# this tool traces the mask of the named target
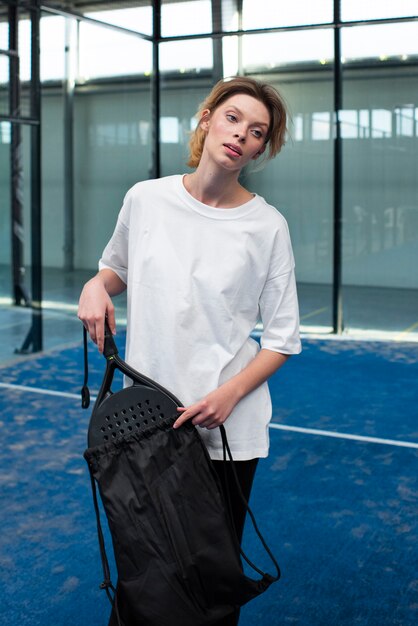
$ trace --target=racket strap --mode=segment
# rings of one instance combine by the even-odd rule
[[[220,430],[223,448],[223,463],[231,463],[231,468],[238,495],[244,506],[250,518],[255,531],[263,547],[270,558],[276,570],[275,576],[264,572],[251,561],[240,546],[240,553],[243,559],[247,562],[250,567],[270,583],[278,580],[281,574],[279,566],[277,561],[259,529],[254,515],[242,491],[235,465],[227,438],[225,427],[221,424]],[[233,518],[231,500],[228,483],[228,480],[225,480],[227,495],[227,499],[231,521]]]
[[[84,363],[84,377],[83,386],[81,390],[81,404],[84,409],[88,408],[90,404],[90,392],[88,386],[88,355],[87,334],[87,330],[83,325],[83,341]]]
[[[117,593],[111,580],[110,569],[106,551],[104,538],[100,518],[100,514],[98,502],[96,484],[90,466],[89,467],[93,499],[96,518],[98,540],[103,572],[103,581],[99,587],[105,591],[116,617],[118,626],[122,626],[117,605]]]

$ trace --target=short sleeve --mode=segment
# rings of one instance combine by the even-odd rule
[[[301,345],[299,331],[299,313],[293,254],[286,223],[277,234],[270,262],[269,272],[260,297],[259,304],[261,320],[263,325],[263,331],[261,337],[261,347],[267,349],[285,354],[297,354],[301,352]]]
[[[131,201],[131,196],[129,191],[125,197],[123,205],[119,214],[116,226],[112,236],[105,248],[99,263],[99,270],[106,269],[112,269],[124,283],[127,284],[129,239],[129,217]]]

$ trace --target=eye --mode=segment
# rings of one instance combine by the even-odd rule
[[[257,138],[262,138],[263,134],[262,131],[261,131],[257,129],[253,129],[252,131],[253,135]]]
[[[231,122],[235,122],[237,121],[237,117],[233,114],[230,113],[226,114],[226,118]]]

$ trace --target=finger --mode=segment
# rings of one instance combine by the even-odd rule
[[[175,429],[177,429],[181,427],[181,426],[188,420],[183,418],[185,417],[180,417],[174,422],[173,427]]]
[[[217,427],[217,423],[216,422],[210,419],[199,418],[197,419],[193,419],[192,422],[195,426],[199,426],[200,428],[204,428],[208,429]]]
[[[188,413],[186,409],[185,409],[183,414],[174,422],[173,427],[175,429],[180,427],[186,422],[191,419],[195,415],[192,413]]]
[[[103,319],[101,322],[97,321],[95,326],[96,330],[96,337],[97,341],[96,342],[100,353],[103,353],[104,347],[104,324]]]
[[[97,344],[97,340],[96,336],[95,325],[94,323],[87,322],[87,326],[86,327],[92,341]]]
[[[108,307],[107,314],[107,321],[110,329],[113,335],[117,334],[116,333],[116,332],[115,311],[113,305],[112,307]]]

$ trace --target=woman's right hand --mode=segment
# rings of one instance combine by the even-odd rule
[[[78,312],[78,316],[89,333],[91,338],[97,345],[100,352],[102,353],[104,348],[104,326],[106,317],[110,329],[113,334],[116,334],[115,315],[115,311],[113,303],[105,285],[104,277],[99,273],[85,284],[80,296]]]

